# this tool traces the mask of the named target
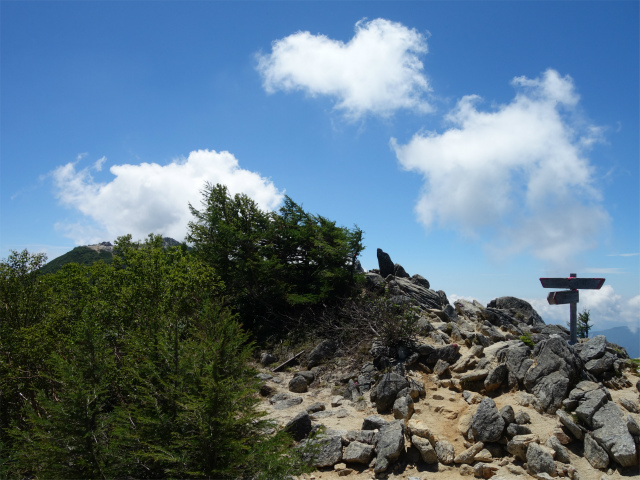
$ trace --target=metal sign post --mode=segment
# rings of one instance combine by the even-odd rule
[[[605,278],[577,278],[576,273],[571,273],[569,278],[539,278],[543,288],[567,288],[568,290],[550,293],[547,298],[549,305],[570,304],[570,345],[577,343],[577,304],[579,301],[579,294],[578,289],[600,289],[605,282]]]

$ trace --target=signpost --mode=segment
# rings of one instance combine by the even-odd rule
[[[579,294],[578,289],[600,289],[605,282],[605,278],[577,278],[576,274],[572,273],[569,278],[539,278],[543,288],[565,288],[570,290],[549,293],[547,300],[550,305],[570,304],[570,339],[569,344],[574,345],[577,341],[577,304],[579,301]]]

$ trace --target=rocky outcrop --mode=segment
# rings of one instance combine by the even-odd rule
[[[580,379],[582,370],[582,363],[573,350],[564,340],[558,337],[552,337],[536,345],[534,354],[537,358],[536,363],[529,368],[524,378],[524,385],[528,391],[534,394],[539,400],[543,410],[549,413],[554,413],[562,404],[572,386]]]
[[[545,323],[540,316],[530,304],[524,300],[508,296],[500,297],[490,301],[487,307],[507,311],[514,316],[512,317],[530,326],[540,326],[545,325]]]

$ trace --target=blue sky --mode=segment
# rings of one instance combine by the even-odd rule
[[[276,209],[285,193],[309,211],[364,229],[366,249],[361,258],[365,268],[377,268],[376,247],[384,249],[411,274],[419,273],[451,297],[472,297],[484,302],[508,294],[530,300],[548,322],[566,323],[568,306],[548,306],[538,277],[570,274],[608,279],[599,292],[582,292],[579,310],[590,307],[597,329],[623,324],[636,328],[640,317],[639,80],[639,2],[461,2],[4,2],[0,3],[1,25],[0,258],[13,250],[45,251],[51,259],[79,245],[109,240],[130,232],[138,239],[153,231],[183,240],[189,219],[187,203],[199,204],[203,181],[226,183],[233,192],[246,192],[265,208]]]

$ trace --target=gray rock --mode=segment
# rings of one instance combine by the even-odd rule
[[[501,364],[489,371],[489,373],[484,381],[484,385],[487,392],[491,392],[500,388],[507,378],[508,374],[508,369],[506,364]]]
[[[581,359],[586,363],[594,359],[600,358],[605,354],[606,350],[606,337],[603,335],[599,335],[589,339],[586,343],[583,344],[579,354]]]
[[[447,362],[441,359],[439,359],[436,363],[433,370],[436,375],[440,378],[446,378],[451,375],[449,370],[450,364]]]
[[[383,277],[377,273],[367,272],[365,275],[365,287],[369,290],[373,292],[383,293],[385,289],[385,282]]]
[[[431,288],[430,287],[429,281],[425,278],[420,275],[416,274],[411,277],[411,282],[427,289]]]
[[[311,414],[317,412],[324,411],[326,408],[325,404],[318,402],[315,403],[306,408],[307,413]]]
[[[589,372],[594,375],[599,376],[603,373],[614,369],[614,363],[617,359],[616,356],[610,353],[606,353],[602,357],[590,360],[591,361],[586,362],[585,367]]]
[[[273,375],[265,373],[260,373],[256,375],[257,378],[264,381],[269,380],[273,378]]]
[[[515,413],[514,422],[521,425],[527,424],[531,423],[530,416],[527,412],[523,411],[519,411]]]
[[[545,325],[545,323],[533,307],[527,301],[513,297],[506,296],[494,299],[486,306],[489,308],[496,308],[502,310],[506,310],[513,311],[513,317],[517,320],[527,324],[527,325],[540,326]]]
[[[547,441],[546,446],[553,449],[556,453],[555,459],[561,463],[570,464],[570,458],[569,453],[566,447],[564,447],[557,437],[552,434]]]
[[[515,423],[511,423],[513,424],[508,425],[506,432],[509,437],[513,437],[517,435],[527,435],[532,433],[529,427]]]
[[[402,265],[396,263],[394,266],[394,276],[402,278],[409,278],[411,277],[405,270],[402,266]]]
[[[603,389],[599,388],[597,389],[586,392],[582,398],[578,407],[576,408],[575,413],[581,422],[586,425],[593,428],[592,419],[594,414],[609,400],[606,391]]]
[[[385,373],[375,387],[376,393],[376,400],[375,400],[377,411],[380,413],[387,413],[392,407],[397,395],[401,390],[410,386],[406,378],[395,373]]]
[[[334,411],[328,411],[324,410],[326,411],[320,411],[312,413],[310,413],[310,418],[315,421],[325,418],[330,417],[334,415]]]
[[[276,357],[270,353],[266,352],[265,352],[261,354],[260,362],[262,366],[267,366],[277,361]]]
[[[620,404],[628,411],[632,413],[636,413],[636,414],[640,413],[640,410],[637,403],[629,399],[623,397],[621,398],[620,399]]]
[[[393,414],[395,419],[401,419],[406,422],[410,419],[414,412],[414,403],[410,396],[406,395],[407,396],[398,397],[395,401],[393,405]]]
[[[633,435],[638,436],[640,436],[640,426],[632,416],[628,414],[626,418],[628,431]]]
[[[307,382],[305,378],[299,375],[295,375],[290,381],[288,385],[289,391],[296,393],[303,393],[308,391],[308,386]]]
[[[394,421],[384,426],[380,429],[378,441],[375,448],[378,460],[374,469],[375,474],[386,470],[388,465],[397,460],[405,448],[404,435],[405,426],[403,421]]]
[[[297,446],[301,449],[301,455],[304,461],[313,467],[320,468],[333,466],[341,461],[343,452],[341,436],[328,436],[324,435],[313,439],[306,439]]]
[[[415,301],[418,305],[424,309],[428,308],[441,310],[443,308],[448,304],[448,300],[446,300],[446,295],[443,297],[437,292],[418,284],[413,283],[412,279],[407,278],[395,277],[396,284],[402,295],[406,296]]]
[[[502,435],[505,424],[504,420],[500,414],[493,399],[486,397],[479,405],[472,419],[471,426],[471,432],[475,441],[490,442],[498,441]]]
[[[424,438],[420,437],[416,435],[412,435],[411,440],[413,446],[415,446],[420,453],[423,462],[429,464],[433,464],[437,463],[438,459],[437,455],[434,448],[428,440]]]
[[[506,405],[499,410],[499,411],[505,422],[505,425],[516,422],[515,421],[515,413],[513,407],[510,405]]]
[[[584,456],[595,469],[605,469],[609,464],[609,457],[607,453],[593,438],[588,432],[584,437]]]
[[[515,456],[519,460],[526,462],[526,455],[529,445],[538,442],[538,436],[534,434],[525,435],[517,436],[513,437],[507,444],[506,448],[508,452]]]
[[[382,250],[383,249],[377,248],[377,256],[380,274],[384,279],[389,275],[393,275],[395,266],[390,257],[387,253]]]
[[[419,380],[413,378],[409,378],[410,387],[410,391],[409,393],[411,397],[414,401],[420,398],[425,397],[426,393],[425,387],[423,382]]]
[[[617,405],[612,402],[607,402],[593,415],[592,422],[594,430],[592,434],[594,439],[605,449],[614,460],[624,467],[637,465],[638,460],[637,456],[636,445],[628,429],[626,419]]]
[[[303,399],[299,397],[295,397],[297,398],[291,398],[283,400],[277,402],[273,405],[275,410],[282,410],[287,409],[300,404],[303,402]]]
[[[379,434],[371,430],[349,430],[344,434],[344,438],[349,442],[358,442],[367,444],[371,445],[375,445],[377,442]]]
[[[342,460],[347,463],[352,463],[369,464],[374,455],[374,446],[356,441],[352,441],[344,450]]]
[[[561,337],[551,337],[536,345],[534,352],[537,356],[537,364],[528,370],[524,379],[524,384],[527,390],[537,396],[543,409],[549,413],[554,413],[561,406],[571,387],[580,377],[582,370],[582,364],[574,352]]]
[[[336,344],[331,340],[324,340],[313,349],[309,354],[307,360],[307,368],[311,368],[318,365],[331,356],[332,356],[336,349]]]
[[[455,458],[455,453],[453,445],[448,441],[443,439],[436,442],[435,446],[435,450],[438,460],[445,465],[453,463]]]
[[[363,421],[362,430],[374,430],[382,428],[390,422],[377,415],[372,415],[367,417]]]
[[[548,450],[536,443],[530,443],[527,449],[526,458],[528,472],[534,475],[541,473],[546,473],[552,476],[556,476],[556,466],[553,458]]]
[[[562,410],[558,410],[556,413],[560,421],[570,432],[577,440],[582,440],[584,434],[582,429],[575,423],[569,414]]]
[[[315,379],[315,373],[311,371],[301,371],[294,374],[297,376],[302,376],[306,381],[308,385],[312,383]]]
[[[269,400],[271,404],[274,404],[280,401],[285,400],[292,398],[293,398],[291,394],[285,392],[281,392],[272,396]]]
[[[299,441],[308,436],[311,431],[312,427],[311,419],[306,411],[303,411],[298,414],[285,425],[284,431],[290,434],[295,441]]]
[[[416,345],[416,350],[421,354],[423,363],[429,366],[435,366],[439,359],[453,365],[460,357],[459,350],[459,346],[455,344],[448,345],[440,347],[435,347],[425,344]]]
[[[530,358],[531,350],[520,342],[518,342],[519,345],[509,347],[497,352],[498,359],[506,364],[509,372],[509,384],[518,387],[524,380],[526,373],[533,363],[533,360]]]

